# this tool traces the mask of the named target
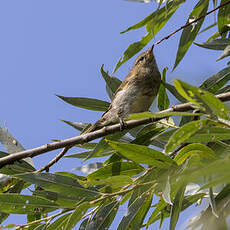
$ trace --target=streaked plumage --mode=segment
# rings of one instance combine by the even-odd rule
[[[160,85],[161,80],[161,76],[156,63],[153,53],[153,46],[147,50],[139,55],[134,63],[132,68],[130,72],[118,88],[112,101],[108,109],[96,123],[89,128],[86,132],[88,133],[114,122],[119,121],[123,124],[123,119],[127,117],[132,113],[137,113],[147,111],[151,105],[154,99],[157,95]]]

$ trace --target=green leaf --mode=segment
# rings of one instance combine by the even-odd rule
[[[143,194],[143,195],[137,198],[129,207],[127,211],[127,214],[123,216],[123,217],[117,229],[120,230],[124,230],[129,229],[129,227],[132,222],[132,221],[136,216],[140,210],[142,206],[143,205],[144,205],[146,198],[146,194]]]
[[[64,120],[60,120],[63,122],[67,124],[80,131],[82,131],[90,124],[88,123],[74,122]]]
[[[187,112],[163,112],[155,113],[147,112],[143,112],[141,113],[135,113],[130,115],[127,120],[139,120],[147,118],[160,118],[172,116],[200,116],[205,114],[202,113],[194,113],[196,114],[189,112],[191,113]]]
[[[165,6],[157,10],[151,14],[141,21],[125,30],[120,33],[125,33],[131,30],[139,29],[140,28],[145,26],[150,22],[156,17],[157,17],[159,22],[161,21],[168,20],[169,18],[167,20],[167,16],[171,14],[176,11],[180,4],[184,2],[184,0],[175,0],[168,3],[167,6]]]
[[[202,129],[206,124],[208,120],[197,120],[199,121],[194,121],[186,124],[180,128],[176,130],[173,134],[169,139],[165,149],[166,153],[168,153],[172,151],[182,143],[184,142],[195,133],[200,129]]]
[[[96,99],[91,98],[75,97],[66,97],[58,95],[57,95],[59,98],[68,103],[74,106],[90,110],[99,111],[106,111],[111,103],[104,101]]]
[[[160,199],[157,204],[155,208],[147,222],[146,227],[147,227],[156,221],[156,218],[159,212],[161,212],[161,210],[163,210],[167,205],[167,203],[162,199],[164,198],[160,198]]]
[[[72,213],[68,213],[64,215],[63,215],[56,220],[51,224],[47,226],[46,230],[56,230],[62,228],[60,229],[64,229],[65,226],[71,214]]]
[[[230,129],[218,127],[204,127],[203,129],[198,131],[197,133],[186,140],[186,142],[201,142],[205,143],[218,141],[223,140],[229,140],[230,138]]]
[[[228,56],[230,56],[230,45],[226,46],[226,47],[221,55],[216,61],[218,61]]]
[[[213,215],[216,216],[217,219],[219,217],[217,213],[217,211],[215,199],[213,192],[213,189],[211,188],[209,188],[209,201],[212,211]]]
[[[187,51],[195,39],[199,31],[202,24],[203,24],[204,18],[200,20],[193,24],[184,28],[181,36],[179,45],[178,49],[175,63],[173,68],[174,70],[185,55]],[[190,14],[188,19],[187,22],[188,24],[192,20],[196,19],[203,15],[205,15],[208,9],[209,1],[210,0],[200,0],[194,8]]]
[[[179,101],[183,103],[185,103],[188,101],[178,93],[175,87],[175,86],[172,85],[165,82],[166,83],[161,83],[164,84],[165,88],[167,88],[173,96],[175,96],[178,100]]]
[[[36,185],[40,186],[49,191],[57,192],[66,195],[70,195],[71,193],[71,196],[76,198],[76,200],[80,200],[84,198],[89,199],[100,195],[100,193],[83,187],[79,184],[77,180],[67,176],[55,174],[47,173],[34,174],[36,173],[31,174],[27,173],[28,174],[21,174],[16,176],[32,184],[36,184]]]
[[[115,93],[118,87],[120,86],[121,82],[118,78],[110,76],[108,73],[103,70],[104,65],[102,65],[101,68],[101,72],[102,76],[104,79],[106,83],[106,89],[109,96],[111,100],[112,100]]]
[[[200,88],[207,90],[212,93],[215,93],[227,83],[230,79],[230,67],[226,67],[228,68],[225,68],[219,72],[215,74],[203,82],[200,86]]]
[[[207,159],[215,159],[216,157],[216,156],[213,150],[207,146],[199,143],[194,143],[187,145],[184,147],[179,151],[174,159],[178,165],[182,164],[187,158],[194,154],[198,155],[202,158]]]
[[[175,197],[172,208],[170,222],[170,230],[174,230],[176,226],[178,220],[182,205],[183,197],[184,199],[184,194],[186,186],[184,185],[182,185],[179,189]]]
[[[193,43],[196,45],[200,47],[209,49],[218,50],[223,50],[227,47],[226,46],[230,45],[230,38],[222,38],[220,39],[213,39],[207,42],[201,44],[199,43]]]
[[[11,175],[17,174],[19,173],[30,172],[35,171],[35,169],[31,164],[26,162],[25,160],[21,160],[20,162],[14,162],[14,164],[3,166],[5,167],[0,168],[0,172],[4,174]],[[0,158],[5,157],[10,155],[6,153],[0,151]]]
[[[66,225],[64,229],[65,230],[69,230],[73,229],[73,228],[81,219],[85,213],[89,208],[90,206],[88,202],[85,202],[77,206],[75,210],[70,214],[66,223]]]
[[[170,182],[170,178],[168,175],[166,182],[165,181],[165,186],[162,192],[162,196],[165,202],[171,205],[172,205],[171,196],[171,189]]]
[[[169,100],[168,95],[167,95],[165,87],[163,83],[167,82],[166,81],[166,72],[168,69],[168,67],[167,67],[165,68],[164,68],[162,76],[162,84],[160,86],[158,94],[158,106],[159,110],[164,110],[168,108],[170,103]]]
[[[90,223],[91,226],[92,224],[93,229],[102,230],[109,229],[109,227],[112,223],[117,212],[119,207],[119,202],[115,200],[115,201],[112,202],[106,205],[99,208],[93,219]]]
[[[141,40],[130,45],[129,46],[125,51],[122,58],[120,58],[116,64],[115,68],[113,72],[115,73],[119,67],[123,64],[128,60],[131,58],[140,51],[150,42],[153,37],[151,33],[147,33]]]
[[[218,19],[217,21],[218,25],[218,29],[219,33],[223,36],[221,37],[226,37],[226,31],[227,33],[230,29],[230,19],[229,15],[230,9],[230,4],[229,4],[225,5],[226,6],[220,8],[218,12]],[[220,5],[224,4],[225,3],[229,1],[227,0],[221,0]]]
[[[179,80],[175,80],[177,81],[174,81],[176,87],[179,93],[192,103],[200,108],[200,109],[205,110],[206,113],[217,116],[219,120],[220,119],[228,120],[230,118],[229,113],[229,111],[225,104],[223,103],[217,98],[212,94],[207,91],[192,86],[186,83]]]
[[[25,214],[30,214],[36,212],[41,213],[53,211],[59,208],[60,208],[60,206],[46,199],[33,196],[26,195],[12,194],[0,194],[0,211],[4,212],[4,213]]]
[[[214,23],[208,26],[199,32],[198,34],[200,34],[207,31],[208,30],[216,26],[217,24],[215,21]]]
[[[108,143],[113,149],[117,151],[124,156],[138,163],[153,165],[160,168],[168,168],[174,164],[174,162],[171,158],[156,150],[148,148],[149,147],[133,144],[123,143],[111,141],[108,141]]]
[[[143,167],[133,162],[122,162],[118,161],[107,165],[88,175],[87,177],[89,180],[104,179],[113,176],[119,175],[134,176],[142,172],[144,169]]]
[[[145,201],[142,205],[138,212],[130,224],[131,229],[141,229],[143,225],[143,222],[151,206],[153,197],[153,193],[151,191],[149,195],[146,194]]]

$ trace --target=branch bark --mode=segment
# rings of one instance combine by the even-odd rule
[[[32,149],[26,150],[16,153],[10,155],[2,158],[0,158],[0,168],[6,165],[14,163],[16,161],[18,161],[27,157],[34,157],[41,154],[55,150],[67,147],[70,147],[77,144],[82,144],[102,137],[107,136],[106,135],[115,133],[120,131],[120,124],[116,124],[114,125],[108,126],[96,131],[90,133],[82,134],[82,135],[59,141],[46,144]],[[156,118],[148,118],[140,120],[135,120],[127,121],[126,124],[126,128],[129,129],[136,127],[140,125],[146,124],[158,121],[164,118],[166,117],[164,117]],[[158,113],[177,112],[183,112],[191,110],[193,110],[192,104],[190,103],[185,103],[183,104],[179,104],[171,107],[171,108],[164,110]],[[217,98],[224,102],[225,101],[229,101],[230,99],[230,92],[226,92],[228,93],[223,93],[215,96],[217,97]]]

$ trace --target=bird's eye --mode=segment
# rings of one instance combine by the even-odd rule
[[[138,62],[143,61],[144,60],[144,56],[140,57],[142,58],[139,58]]]

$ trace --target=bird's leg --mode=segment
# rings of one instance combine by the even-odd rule
[[[123,131],[127,126],[127,125],[122,118],[119,118],[120,124],[120,131]]]

